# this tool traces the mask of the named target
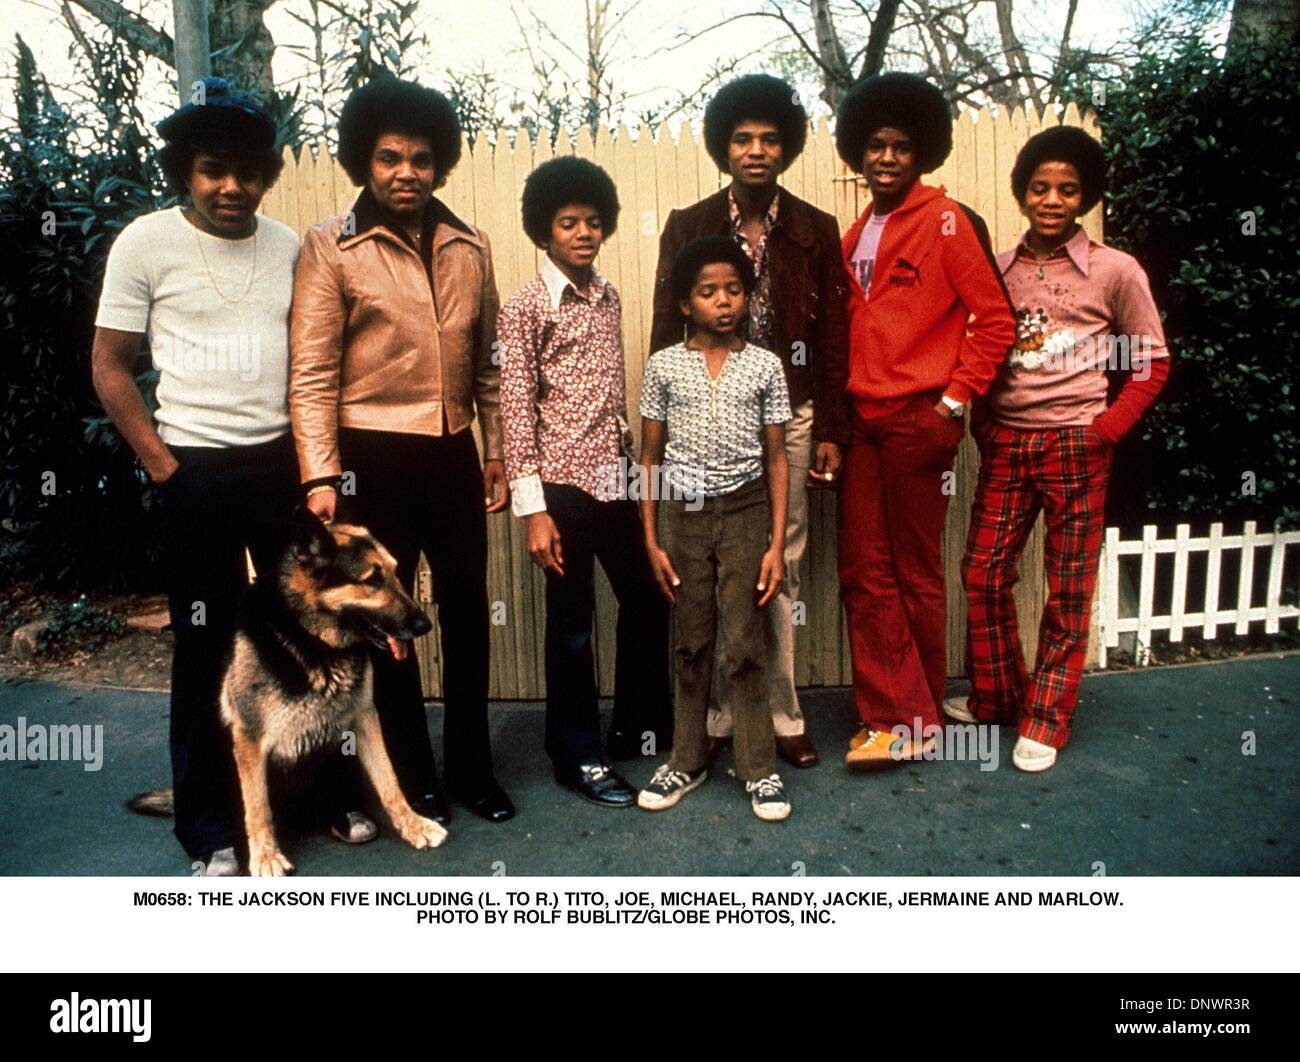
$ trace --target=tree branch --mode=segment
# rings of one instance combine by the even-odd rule
[[[130,45],[163,62],[173,69],[175,64],[174,41],[170,35],[155,27],[114,0],[71,0],[78,6],[126,40]]]
[[[880,4],[871,26],[862,66],[859,74],[860,78],[872,76],[880,72],[883,68],[886,49],[893,30],[901,0],[880,0]]]

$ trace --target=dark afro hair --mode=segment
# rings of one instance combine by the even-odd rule
[[[201,153],[248,163],[258,169],[267,190],[273,186],[281,173],[284,163],[283,157],[273,149],[255,149],[238,152],[200,148],[188,143],[173,142],[164,144],[158,153],[158,161],[167,185],[172,192],[183,199],[189,195],[188,183],[193,169],[193,162],[196,155]]]
[[[603,239],[611,236],[616,229],[620,207],[614,183],[605,170],[591,161],[574,156],[560,156],[538,166],[526,179],[522,194],[522,219],[525,232],[537,247],[544,247],[550,242],[552,225],[556,214],[563,207],[574,204],[591,205],[601,218]]]
[[[788,168],[803,150],[806,141],[808,117],[794,88],[784,80],[767,74],[751,74],[734,79],[721,88],[707,105],[703,121],[704,137],[707,150],[721,171],[728,172],[729,142],[737,126],[747,120],[771,122],[778,128],[782,149],[782,169]]]
[[[880,128],[891,127],[906,132],[913,142],[920,173],[929,173],[941,165],[952,150],[952,113],[940,89],[922,77],[902,72],[889,72],[860,80],[850,89],[841,102],[837,113],[835,134],[838,152],[846,164],[856,172],[861,173],[864,148],[870,136]]]
[[[732,264],[738,273],[747,297],[752,293],[756,284],[753,263],[747,254],[733,239],[723,236],[710,236],[697,239],[686,245],[675,259],[671,267],[669,281],[671,297],[676,302],[687,300],[704,266],[720,263]]]
[[[1105,190],[1107,165],[1104,152],[1099,142],[1078,127],[1060,126],[1047,129],[1030,138],[1018,153],[1011,175],[1011,187],[1018,203],[1024,202],[1030,180],[1039,166],[1046,162],[1064,162],[1073,165],[1079,174],[1082,196],[1081,213],[1087,213],[1099,202]]]
[[[437,90],[399,79],[390,74],[377,77],[352,92],[344,104],[338,122],[338,160],[354,184],[360,186],[367,184],[374,145],[381,135],[392,133],[426,137],[430,140],[435,163],[434,188],[441,187],[460,158],[462,148],[460,124],[454,108],[448,99]]]

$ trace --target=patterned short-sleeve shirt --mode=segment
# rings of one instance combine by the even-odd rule
[[[642,417],[667,423],[663,474],[670,488],[684,497],[714,497],[731,492],[763,474],[763,427],[786,422],[792,417],[783,367],[776,354],[748,342],[741,350],[730,352],[716,380],[710,376],[703,352],[678,344],[652,354],[645,368],[640,409]]]

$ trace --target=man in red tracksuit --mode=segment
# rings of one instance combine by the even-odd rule
[[[850,358],[848,391],[853,407],[852,440],[845,461],[839,508],[839,574],[850,639],[856,703],[864,727],[851,741],[845,764],[853,770],[920,758],[927,749],[926,728],[942,725],[941,708],[946,679],[946,593],[940,541],[953,484],[952,462],[963,431],[966,404],[987,389],[1015,338],[1014,314],[992,255],[987,229],[980,216],[918,178],[938,168],[952,149],[951,112],[939,89],[913,74],[887,73],[858,82],[843,100],[837,116],[837,148],[847,164],[866,178],[873,201],[843,239],[844,258],[850,274]]]

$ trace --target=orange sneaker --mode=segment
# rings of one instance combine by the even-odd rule
[[[888,732],[870,730],[864,727],[850,742],[850,749],[845,758],[845,766],[851,770],[866,769],[888,766],[901,762],[921,759],[923,755],[934,750],[936,746],[934,737],[920,743],[908,738],[897,737]]]

